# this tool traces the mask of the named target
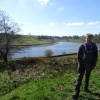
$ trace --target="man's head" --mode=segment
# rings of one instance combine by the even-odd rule
[[[88,43],[92,42],[93,36],[91,33],[87,33],[85,37],[87,43]]]

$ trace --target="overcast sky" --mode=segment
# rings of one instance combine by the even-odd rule
[[[4,11],[10,16],[20,25],[22,30],[21,32],[22,34],[26,34],[30,33],[34,35],[48,35],[61,36],[84,35],[84,34],[89,32],[90,33],[96,34],[100,33],[100,0],[1,0],[0,3],[0,10],[2,10]]]

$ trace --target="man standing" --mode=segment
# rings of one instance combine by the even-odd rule
[[[84,75],[85,74],[84,90],[85,92],[89,92],[88,85],[89,87],[89,80],[92,69],[96,66],[96,64],[98,56],[98,52],[96,44],[92,41],[93,37],[93,35],[89,33],[87,34],[86,35],[85,40],[86,38],[85,43],[81,44],[79,48],[77,56],[78,58],[78,77],[76,85],[74,94],[73,95],[73,99],[77,100],[79,95],[81,83]]]

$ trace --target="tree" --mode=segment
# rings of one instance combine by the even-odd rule
[[[18,24],[11,20],[9,16],[8,17],[4,11],[0,11],[0,54],[4,61],[5,62],[7,62],[9,60],[7,59],[9,54],[10,54],[11,49],[11,45],[13,42],[18,36],[18,32],[20,31],[20,26],[19,28]]]

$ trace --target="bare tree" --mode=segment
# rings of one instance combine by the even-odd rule
[[[11,49],[11,45],[16,38],[17,38],[18,34],[19,30],[20,32],[20,26],[19,28],[18,24],[11,20],[9,16],[8,17],[4,11],[0,11],[0,53],[1,57],[5,60],[3,61],[6,62],[8,61],[7,57],[8,59],[8,54],[10,53]]]

